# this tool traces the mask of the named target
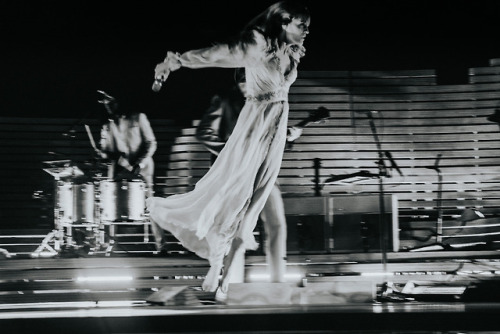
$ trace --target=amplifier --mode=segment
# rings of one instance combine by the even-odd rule
[[[328,228],[327,219],[329,201],[327,197],[285,197],[284,202],[285,211],[287,222],[287,253],[326,253],[328,246]]]
[[[288,230],[287,245],[289,252],[309,253],[314,252],[326,253],[337,252],[377,252],[381,251],[380,243],[381,239],[381,231],[385,231],[385,243],[387,251],[397,252],[399,248],[398,202],[396,195],[387,195],[383,196],[384,216],[381,215],[380,196],[376,195],[359,195],[304,197],[289,197],[284,199]]]

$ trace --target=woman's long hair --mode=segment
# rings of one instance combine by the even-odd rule
[[[249,22],[241,32],[239,40],[232,45],[240,44],[244,50],[247,45],[254,42],[254,37],[253,30],[257,30],[259,32],[269,41],[272,48],[278,47],[281,41],[279,40],[282,30],[282,25],[290,23],[293,18],[301,18],[306,20],[310,18],[310,13],[307,7],[301,1],[285,0],[273,4],[264,11]]]

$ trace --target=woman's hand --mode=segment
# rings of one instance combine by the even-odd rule
[[[175,71],[181,68],[182,64],[180,58],[181,57],[179,53],[176,53],[169,51],[168,50],[167,55],[164,61],[165,62],[169,64],[170,71]]]
[[[179,69],[182,65],[180,59],[180,54],[168,51],[166,57],[163,62],[156,65],[155,70],[155,79],[159,80],[164,81],[166,80],[171,71],[175,71]]]

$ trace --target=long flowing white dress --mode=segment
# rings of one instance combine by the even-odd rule
[[[255,42],[244,49],[230,50],[227,45],[217,45],[206,49],[190,51],[181,56],[182,65],[190,68],[213,67],[246,67],[247,99],[230,138],[209,171],[197,183],[192,191],[163,198],[155,197],[146,200],[151,219],[164,229],[169,231],[180,241],[183,246],[203,258],[208,259],[211,267],[221,268],[224,256],[228,251],[234,237],[242,238],[245,249],[256,249],[258,245],[253,234],[260,213],[277,179],[281,164],[286,138],[289,106],[287,100],[289,88],[296,78],[299,57],[289,46],[279,51],[290,57],[291,67],[287,74],[282,71],[277,52],[269,52],[270,46],[260,33],[255,32]]]

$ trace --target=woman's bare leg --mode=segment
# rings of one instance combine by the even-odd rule
[[[223,265],[224,263],[224,269],[221,282],[220,288],[223,293],[227,293],[229,283],[234,283],[238,280],[243,281],[242,273],[244,265],[244,253],[243,242],[241,238],[237,237],[232,241],[230,249],[228,253],[224,258]]]
[[[281,193],[278,187],[275,185],[261,213],[261,217],[263,221],[266,235],[266,256],[271,282],[285,282],[286,266],[286,249],[287,227],[283,201]]]
[[[219,284],[219,276],[222,268],[218,265],[211,265],[205,279],[202,284],[202,288],[204,291],[215,292]]]

